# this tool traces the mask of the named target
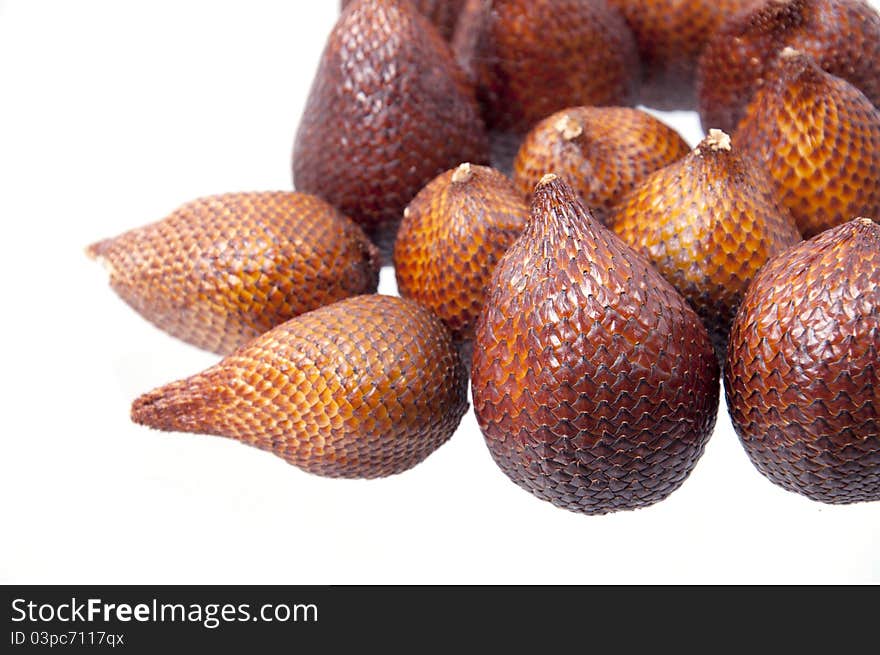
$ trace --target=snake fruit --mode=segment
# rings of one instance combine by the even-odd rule
[[[648,506],[665,498],[682,485],[701,455],[715,423],[719,397],[719,367],[705,328],[687,302],[639,255],[592,217],[561,178],[548,174],[535,190],[530,223],[496,268],[476,330],[472,374],[473,401],[478,422],[494,460],[512,481],[541,499],[574,512],[599,514]]]
[[[261,335],[206,371],[147,393],[132,403],[132,421],[160,430],[208,434],[231,438],[271,452],[307,472],[329,477],[376,478],[400,473],[419,463],[451,437],[467,408],[467,374],[448,331],[436,317],[413,301],[380,295],[367,295],[347,299],[299,316]]]
[[[292,192],[256,192],[216,195],[189,202],[160,221],[91,245],[86,253],[103,263],[109,272],[110,285],[122,299],[153,324],[177,338],[212,352],[227,354],[253,338],[295,316],[351,296],[374,292],[378,284],[378,253],[359,227],[318,197]]]

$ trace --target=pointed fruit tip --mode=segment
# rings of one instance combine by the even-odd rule
[[[803,56],[803,52],[787,45],[781,52],[779,56],[783,59],[794,59]]]
[[[559,180],[558,175],[551,173],[544,175],[541,179],[536,186],[536,190],[542,187],[549,185],[556,180]]]
[[[142,395],[132,402],[130,416],[132,422],[157,430],[173,432],[191,432],[200,431],[198,416],[208,403],[205,395],[189,380],[180,380],[160,387]]]

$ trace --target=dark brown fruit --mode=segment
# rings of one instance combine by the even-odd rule
[[[720,360],[726,353],[728,332],[742,297],[755,274],[770,258],[802,240],[790,214],[776,202],[771,181],[752,160],[741,158],[725,133],[710,129],[710,135],[690,154],[682,160],[653,174],[618,206],[609,217],[609,226],[630,245],[643,253],[692,305],[706,325]]]
[[[530,224],[498,265],[476,330],[472,377],[473,400],[477,418],[495,461],[514,482],[538,497],[566,509],[591,514],[638,508],[660,501],[683,483],[702,453],[715,422],[719,398],[718,365],[705,329],[686,301],[644,260],[592,217],[561,178],[550,175],[541,182],[535,192]]]
[[[417,13],[409,3],[390,0],[358,0],[342,14],[326,45],[296,139],[293,162],[295,188],[321,196],[363,226],[388,261],[404,208],[422,187],[440,173],[465,161],[482,163],[488,160],[488,142],[471,86],[454,61],[450,49],[427,19]]]
[[[528,208],[509,180],[500,173],[490,168],[471,165],[467,163],[438,177],[419,193],[406,210],[395,245],[394,262],[398,286],[401,295],[419,302],[441,318],[459,343],[472,340],[475,324],[484,300],[487,286],[497,263],[524,228],[528,217]]]
[[[262,335],[206,371],[143,395],[132,403],[132,421],[161,430],[210,434],[232,438],[268,451],[309,472],[330,477],[375,478],[405,471],[420,462],[451,437],[467,408],[467,375],[447,330],[438,319],[415,302],[387,296],[372,295],[353,298],[304,314]]]
[[[442,36],[448,41],[452,38],[458,19],[463,7],[465,0],[410,0],[418,11],[431,20]],[[352,0],[342,0],[340,7],[344,10],[348,5],[353,4]]]
[[[769,172],[781,203],[789,209],[806,239],[826,229],[839,225],[858,215],[880,216],[880,111],[856,88],[844,80],[824,72],[808,57],[788,48],[783,51],[775,67],[769,71],[767,84],[758,91],[736,133],[737,143]]]
[[[733,424],[751,460],[762,474],[781,487],[821,502],[838,504],[880,500],[880,226],[864,217],[829,230],[772,260],[758,275],[744,299],[732,329],[725,378],[726,396]]]
[[[677,132],[647,113],[636,109],[615,107],[576,107],[563,110],[538,123],[528,134],[514,162],[514,182],[529,200],[536,184],[545,174],[554,173],[563,176],[597,217],[603,220],[610,209],[651,173],[685,156],[691,150]]]
[[[538,121],[563,108],[584,105],[632,105],[637,99],[639,72],[638,55],[634,38],[622,16],[603,1],[565,0],[467,0],[454,40],[454,46],[459,60],[475,79],[487,124],[491,131],[524,134]]]
[[[709,39],[725,18],[751,4],[756,4],[757,0],[610,0],[610,4],[621,10],[634,34],[638,45],[643,72],[641,98],[643,104],[666,110],[696,108],[695,80],[698,58]]]
[[[777,54],[789,46],[812,56],[823,69],[847,80],[862,91],[876,105],[880,105],[880,15],[863,0],[766,0],[761,4],[734,15],[724,22],[706,46],[700,59],[697,86],[700,113],[704,128],[719,128],[732,133],[743,116],[757,89],[761,87]]]
[[[191,344],[225,355],[244,343],[295,316],[347,297],[376,291],[378,280],[378,253],[359,227],[317,196],[291,192],[228,193],[199,199],[184,205],[163,220],[89,246],[86,253],[102,262],[109,271],[111,286],[126,303],[159,328]]]

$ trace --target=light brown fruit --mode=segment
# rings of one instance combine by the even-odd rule
[[[489,281],[497,263],[524,228],[528,217],[528,208],[510,181],[500,173],[490,168],[466,163],[437,177],[418,194],[407,208],[395,243],[394,261],[398,287],[402,296],[418,301],[438,315],[451,330],[454,338],[460,342],[470,341]]]
[[[458,60],[476,81],[478,96],[483,107],[485,119],[494,141],[501,141],[495,153],[517,153],[504,141],[525,134],[535,123],[563,108],[584,105],[633,105],[637,99],[639,76],[638,55],[634,38],[622,16],[604,1],[562,0],[467,0],[453,42]],[[507,168],[506,162],[492,160],[504,172]]]
[[[665,110],[683,109],[688,110],[696,108],[696,69],[699,56],[709,39],[724,19],[750,5],[756,4],[759,0],[610,0],[610,4],[621,11],[634,34],[638,45],[643,74],[640,103]]]
[[[645,112],[636,109],[616,107],[573,107],[556,113],[538,123],[527,135],[514,162],[514,183],[529,200],[535,186],[546,173],[555,173],[564,177],[598,218],[603,221],[608,211],[649,174],[685,156],[691,149],[676,131]]]
[[[757,271],[773,256],[800,242],[801,238],[792,218],[776,201],[771,182],[754,162],[739,155],[727,134],[711,129],[710,134],[684,159],[653,174],[618,206],[609,217],[608,225],[626,242],[646,256],[666,279],[690,302],[707,327],[717,354],[722,361],[726,352],[728,331],[743,295]]]
[[[464,4],[465,0],[410,0],[418,11],[431,20],[442,36],[448,41],[452,38],[460,14]],[[342,0],[341,5],[342,10],[352,4],[352,0]]]
[[[289,192],[226,193],[189,202],[162,220],[90,246],[86,252],[104,264],[110,275],[110,284],[123,300],[154,325],[185,342],[224,355],[251,339],[297,315],[350,296],[374,292],[378,283],[378,253],[360,228],[324,201],[308,194]]]
[[[771,260],[759,273],[745,297],[732,328],[725,377],[725,389],[732,422],[748,454],[760,472],[777,485],[820,502],[840,504],[880,500],[880,226],[863,217],[827,231]]]
[[[595,220],[561,179],[550,174],[536,188],[530,224],[497,266],[477,327],[474,349],[472,387],[475,412],[493,459],[516,484],[556,506],[590,515],[647,506],[663,499],[682,485],[699,458],[715,424],[719,397],[718,366],[705,329],[691,307],[646,261]]]
[[[824,72],[807,56],[789,49],[783,52],[773,69],[769,71],[767,83],[758,91],[736,133],[737,141],[771,176],[781,203],[789,209],[805,239],[859,215],[880,216],[880,111],[856,88],[844,80]]]
[[[434,27],[407,2],[399,3],[393,0],[356,0],[341,16],[327,42],[297,133],[293,158],[294,183],[297,189],[321,196],[365,228],[388,262],[404,208],[421,188],[440,173],[465,161],[484,163],[488,158],[488,142],[472,87],[455,62],[448,44],[441,38]]]
[[[767,73],[777,54],[787,46],[797,49],[814,58],[820,67],[834,75],[842,77],[858,88],[876,105],[880,105],[880,14],[863,0],[764,0],[764,2],[732,16],[721,25],[704,49],[699,62],[697,88],[703,128],[718,128],[732,133],[743,116],[747,106],[767,78]]]
[[[132,404],[132,421],[160,430],[209,434],[232,438],[273,453],[308,472],[330,477],[373,478],[397,474],[419,463],[451,437],[467,408],[467,375],[446,328],[431,313],[414,302],[387,296],[371,295],[348,299],[297,317],[259,337],[206,371],[143,395]]]

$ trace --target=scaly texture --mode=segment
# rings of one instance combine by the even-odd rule
[[[530,224],[497,266],[477,328],[474,346],[472,385],[475,413],[496,463],[515,483],[542,499],[568,510],[596,514],[641,507],[663,500],[683,483],[702,453],[715,422],[719,397],[718,365],[705,329],[690,306],[647,262],[594,219],[560,178],[550,175],[536,189]]]
[[[707,138],[683,160],[653,174],[618,206],[609,218],[609,226],[625,241],[648,257],[661,273],[691,303],[708,329],[717,353],[722,362],[726,353],[728,332],[744,293],[756,273],[770,258],[801,241],[796,225],[788,212],[777,203],[771,181],[753,161],[740,158],[726,134],[713,130]]]
[[[327,42],[303,115],[294,147],[293,166],[295,188],[323,197],[362,226],[379,247],[385,261],[390,261],[393,243],[404,208],[425,184],[442,172],[465,161],[484,163],[488,158],[488,142],[471,85],[455,63],[450,48],[426,18],[417,13],[410,4],[386,0],[358,0],[342,14]]]
[[[779,486],[821,502],[838,504],[880,500],[880,226],[867,219],[858,219],[823,233],[771,261],[758,275],[745,297],[732,329],[725,378],[726,397],[733,424],[748,454],[759,471]]]
[[[576,107],[563,110],[538,123],[528,134],[514,162],[514,181],[522,193],[529,199],[535,186],[545,174],[554,173],[563,176],[597,217],[603,220],[610,209],[649,174],[685,156],[690,148],[677,132],[649,114],[636,109],[615,107]]]
[[[177,338],[219,354],[227,354],[249,340],[295,316],[350,296],[374,292],[378,284],[378,253],[359,227],[317,196],[291,192],[228,193],[199,199],[184,205],[163,220],[89,246],[87,253],[102,262],[109,271],[111,286],[122,299],[153,324]]]
[[[750,5],[755,5],[757,0],[609,0],[610,4],[621,10],[638,43],[643,75],[640,101],[644,104],[664,110],[683,109],[690,110],[696,108],[696,71],[698,58],[709,39],[724,19]]]
[[[262,335],[206,371],[141,396],[132,405],[132,420],[160,430],[202,433],[227,437],[272,452],[308,472],[330,477],[375,478],[405,471],[420,462],[452,436],[467,408],[467,375],[447,330],[439,320],[415,302],[387,296],[370,295],[353,298],[304,314]]]
[[[451,330],[455,340],[462,342],[472,340],[475,323],[484,300],[487,285],[497,263],[524,228],[528,217],[528,208],[509,180],[500,173],[490,168],[466,164],[439,176],[420,192],[406,210],[395,247],[394,262],[398,286],[401,295],[416,300],[437,314]]]
[[[447,41],[451,40],[460,14],[464,5],[465,0],[410,0],[418,11],[431,20],[440,33]],[[344,10],[348,5],[352,4],[352,0],[342,0],[340,7]]]
[[[474,76],[489,130],[524,134],[538,121],[563,108],[584,105],[631,105],[636,101],[639,77],[638,55],[634,38],[622,16],[604,1],[564,0],[467,0],[453,44],[460,63]]]
[[[854,216],[880,216],[880,111],[856,88],[844,80],[822,71],[810,58],[787,49],[768,75],[768,83],[757,93],[737,131],[737,142],[768,171],[774,182],[780,202],[789,209],[805,238],[846,222]]]
[[[732,16],[718,29],[705,48],[699,62],[697,88],[702,123],[705,129],[716,128],[731,132],[735,129],[757,89],[763,85],[769,68],[778,53],[788,46],[812,56],[824,70],[847,80],[862,91],[875,105],[880,105],[880,15],[863,0],[766,0],[761,4]]]

